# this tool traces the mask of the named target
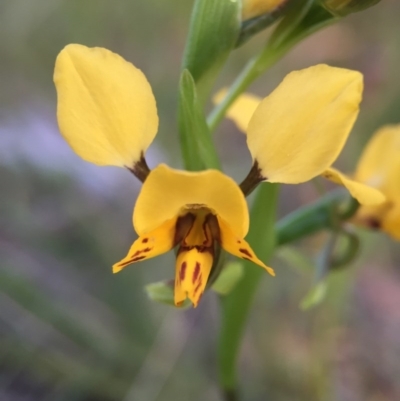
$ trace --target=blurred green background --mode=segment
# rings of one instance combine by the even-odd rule
[[[129,267],[116,276],[111,274],[111,265],[124,256],[135,237],[131,223],[132,207],[141,185],[125,170],[91,165],[78,158],[61,138],[56,125],[56,98],[52,80],[54,61],[58,52],[68,43],[108,47],[141,68],[150,81],[158,103],[161,130],[147,157],[150,167],[163,161],[180,168],[176,122],[177,86],[192,2],[147,0],[1,0],[0,5],[0,261],[0,401],[156,401],[167,400],[216,401],[221,399],[218,391],[215,352],[219,315],[217,296],[209,291],[196,310],[183,311],[150,302],[144,291],[145,284],[174,277],[174,259],[172,253]],[[265,277],[256,298],[243,344],[239,368],[244,401],[334,400],[339,401],[383,401],[400,399],[400,254],[398,244],[381,234],[360,232],[363,239],[362,255],[355,265],[330,275],[326,300],[311,310],[303,311],[298,307],[313,284],[313,261],[326,238],[324,232],[280,252],[270,264],[275,267],[277,278]],[[336,165],[351,172],[366,141],[381,124],[400,122],[400,3],[395,0],[383,0],[378,6],[352,16],[304,41],[253,85],[253,92],[265,97],[289,71],[322,62],[363,71],[365,78],[365,94],[360,115],[346,148]],[[237,180],[244,178],[251,164],[244,137],[231,122],[225,121],[218,130],[216,139],[225,170]],[[230,83],[249,57],[259,49],[269,32],[264,32],[233,54],[215,89]],[[313,184],[282,188],[280,207],[281,216],[319,196]]]

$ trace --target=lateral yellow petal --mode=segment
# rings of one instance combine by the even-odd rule
[[[174,241],[175,233],[175,229],[177,218],[175,217],[164,222],[158,227],[152,231],[142,234],[132,245],[126,257],[113,265],[113,273],[116,273],[120,271],[129,264],[151,258],[167,252],[175,246]]]
[[[216,170],[208,170],[200,172],[190,172],[171,169],[167,165],[161,164],[151,171],[143,185],[135,206],[133,214],[133,222],[136,232],[140,235],[157,227],[164,221],[180,214],[184,208],[192,208],[207,207],[220,216],[229,223],[236,235],[243,236],[247,233],[249,224],[248,210],[245,198],[239,187],[231,178]]]
[[[255,111],[262,99],[260,97],[247,93],[243,93],[245,94],[240,95],[226,113],[226,117],[232,120],[240,130],[244,133],[246,133],[248,126],[249,122]],[[214,96],[213,101],[217,104],[221,102],[224,98],[227,92],[227,89],[223,89]]]
[[[262,267],[270,274],[275,277],[275,273],[272,268],[265,265],[255,254],[248,243],[243,238],[236,235],[232,230],[229,224],[220,217],[218,216],[218,221],[220,230],[221,238],[221,247],[228,252],[242,259],[249,260]]]
[[[355,181],[333,168],[329,168],[322,173],[323,177],[337,184],[342,185],[349,191],[353,198],[357,199],[358,202],[363,205],[378,205],[384,202],[386,198],[383,193],[375,188],[371,187],[360,182]]]
[[[290,73],[272,93],[260,103],[249,123],[247,134],[247,141],[249,149],[254,159],[258,162],[262,175],[270,182],[278,182],[292,184],[308,181],[321,173],[330,167],[341,151],[357,116],[362,95],[363,83],[362,75],[358,72],[324,65],[319,65]]]
[[[382,224],[382,230],[384,231],[397,240],[400,240],[400,197],[395,204],[384,217]]]
[[[76,44],[72,44],[65,47],[59,54],[56,61],[54,76],[58,100],[57,115],[60,131],[73,150],[82,158],[97,165],[111,165],[132,167],[140,158],[154,139],[158,128],[158,119],[155,99],[150,86],[144,74],[138,69],[118,55],[104,48],[89,48]]]
[[[200,252],[196,247],[189,250],[180,251],[177,257],[176,264],[175,286],[174,299],[175,305],[180,306],[188,297],[196,308],[205,289],[213,262],[213,255],[209,252]]]

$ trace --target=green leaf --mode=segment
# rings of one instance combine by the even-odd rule
[[[217,153],[203,112],[197,96],[196,87],[193,78],[188,70],[184,70],[181,75],[180,84],[179,113],[178,117],[179,123],[179,131],[182,151],[185,169],[192,171],[198,171],[210,168],[220,169],[220,165]]]
[[[238,261],[230,262],[226,263],[218,277],[212,286],[213,290],[221,295],[225,295],[229,294],[238,283],[241,279],[243,275],[243,264]]]
[[[275,256],[281,260],[298,273],[302,274],[306,273],[308,274],[314,270],[314,264],[310,258],[296,248],[288,246],[280,247]]]
[[[222,315],[220,333],[218,343],[218,358],[220,386],[228,393],[235,391],[236,383],[236,364],[242,337],[247,319],[258,284],[262,278],[273,280],[263,269],[250,262],[245,261],[244,266],[244,274],[242,279],[229,295],[221,298]],[[269,261],[275,247],[274,225],[278,192],[279,185],[275,184],[263,183],[257,191],[254,203],[251,212],[251,225],[249,234],[246,238],[259,258],[264,261]]]
[[[204,98],[210,89],[216,76],[224,64],[231,51],[234,47],[240,31],[241,16],[240,18],[241,0],[196,0],[193,9],[188,37],[184,54],[183,64],[183,68],[190,71],[199,88],[201,88],[202,98]]]
[[[307,310],[318,305],[319,304],[325,299],[325,297],[327,290],[327,284],[326,279],[322,281],[318,282],[307,294],[303,299],[300,304],[300,308],[303,310]]]
[[[174,303],[174,290],[173,281],[162,281],[158,282],[152,283],[145,286],[145,290],[150,299],[156,302],[176,307]],[[183,304],[183,305],[178,308],[187,308],[191,305],[190,300],[186,299]]]

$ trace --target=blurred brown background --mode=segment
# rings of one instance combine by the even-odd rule
[[[110,266],[124,255],[135,237],[131,222],[132,208],[140,185],[126,170],[93,166],[76,157],[58,133],[55,114],[56,100],[52,77],[55,55],[68,43],[103,46],[121,54],[145,72],[157,97],[161,131],[147,156],[151,167],[162,161],[180,168],[176,123],[177,82],[192,2],[145,0],[1,0],[0,5],[0,347],[0,401],[103,401],[220,400],[216,379],[215,352],[219,313],[216,295],[208,292],[196,310],[181,311],[149,301],[143,289],[145,284],[174,276],[174,256],[170,254],[129,267],[117,275],[112,275]],[[329,277],[327,298],[312,310],[302,311],[298,306],[313,284],[312,261],[325,238],[322,234],[280,252],[272,263],[278,278],[265,277],[256,298],[242,350],[240,368],[243,400],[260,401],[328,400],[341,401],[394,401],[400,399],[400,254],[398,244],[380,234],[360,232],[364,241],[361,258],[352,266]],[[365,78],[365,94],[359,119],[338,163],[345,171],[352,171],[363,146],[376,128],[385,123],[400,123],[400,3],[395,0],[383,0],[376,7],[352,16],[306,40],[253,85],[254,92],[265,97],[289,71],[322,62],[363,71]],[[227,120],[217,131],[217,143],[226,171],[240,181],[251,165],[243,135]],[[233,54],[217,86],[228,85],[251,55],[261,47],[268,33],[263,33]],[[307,184],[282,189],[280,213],[285,214],[317,196],[314,186]]]

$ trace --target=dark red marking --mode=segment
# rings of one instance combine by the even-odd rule
[[[146,258],[146,256],[138,256],[134,258],[130,261],[132,262],[135,262]]]
[[[149,239],[150,238],[143,238],[142,241],[142,243],[147,243]]]
[[[119,264],[116,266],[122,267],[126,266],[132,263],[143,259],[147,257],[145,256],[136,256],[138,257],[133,257],[133,258],[125,262]]]
[[[252,256],[250,252],[246,249],[244,248],[240,248],[239,251],[243,254],[249,257],[250,258],[252,258]]]
[[[174,241],[174,246],[181,242],[185,245],[184,239],[188,236],[195,220],[195,215],[191,213],[187,213],[187,214],[178,218],[176,224],[175,228]]]
[[[373,229],[377,230],[381,228],[381,223],[378,219],[374,218],[369,218],[367,221],[368,226],[372,229]]]
[[[192,280],[193,284],[196,282],[199,276],[200,272],[200,268],[201,266],[199,262],[196,262],[195,267],[193,274]]]
[[[196,287],[195,286],[194,295],[196,295],[196,294],[200,288],[202,284],[202,282],[201,277],[200,279]]]
[[[208,226],[211,232],[211,240],[215,240],[216,241],[221,242],[219,225],[216,216],[212,214],[208,214],[205,219],[205,222]]]
[[[187,264],[188,263],[184,262],[181,264],[181,268],[179,273],[179,277],[181,281],[184,280],[186,272]]]
[[[133,255],[133,257],[135,257],[141,254],[141,253],[145,253],[150,252],[153,248],[148,247],[146,248],[141,250],[137,250]]]

